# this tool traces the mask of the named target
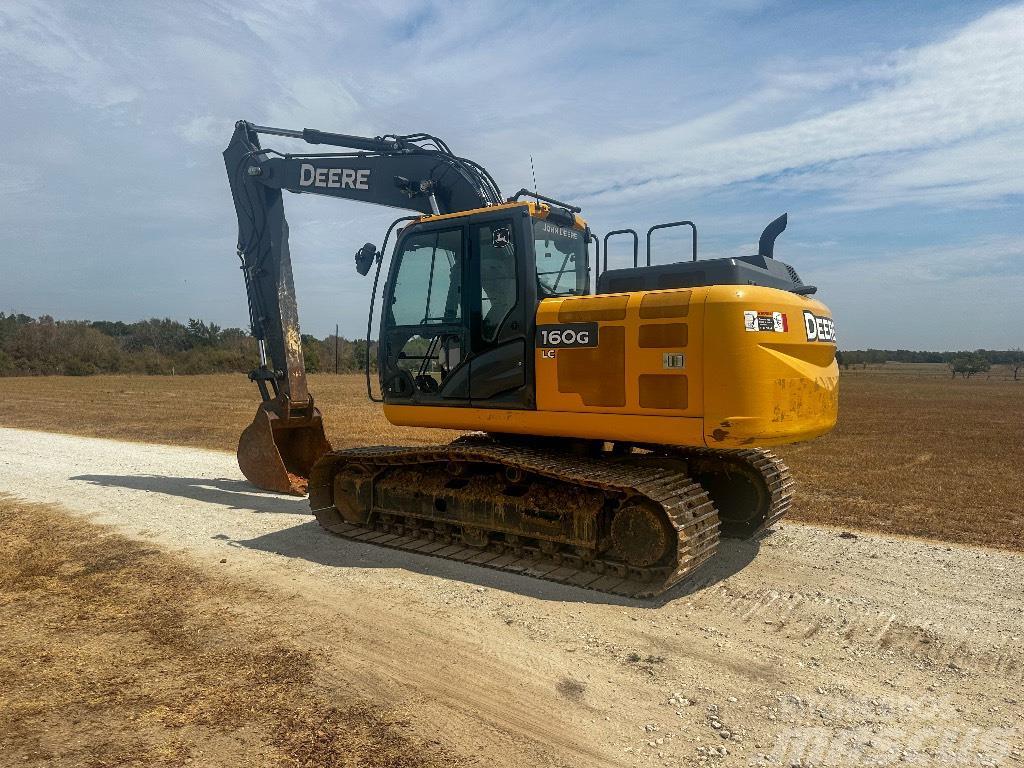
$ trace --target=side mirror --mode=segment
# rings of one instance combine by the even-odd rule
[[[355,257],[356,268],[358,273],[363,276],[367,275],[377,254],[377,250],[375,245],[371,243],[366,243],[356,252]]]

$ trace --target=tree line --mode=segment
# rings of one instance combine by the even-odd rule
[[[910,363],[939,363],[948,366],[953,377],[960,375],[965,378],[991,370],[993,365],[1002,365],[1012,371],[1014,380],[1018,380],[1024,373],[1024,350],[1019,349],[1001,350],[993,350],[979,349],[971,351],[933,352],[926,351],[870,349],[866,350],[843,350],[837,353],[837,359],[842,368],[863,367],[891,362]]]
[[[222,327],[192,318],[185,324],[169,319],[151,319],[131,323],[104,321],[73,321],[0,312],[0,375],[87,375],[104,373],[193,374],[225,372],[249,372],[257,359],[256,343],[247,330]],[[898,362],[911,363],[940,363],[949,366],[953,375],[971,376],[987,371],[994,365],[1006,365],[1017,378],[1024,375],[1024,350],[980,350],[952,352],[868,349],[840,351],[836,357],[843,368]],[[366,341],[329,336],[322,339],[304,334],[301,339],[308,372],[334,371],[337,351],[337,370],[342,374],[364,370]],[[371,368],[376,366],[376,344],[371,342]]]
[[[249,372],[258,358],[256,342],[247,330],[222,327],[193,318],[184,323],[169,319],[154,319],[132,322],[54,320],[48,316],[34,318],[21,314],[0,312],[0,376],[25,375],[88,375],[106,373],[170,374],[196,374],[226,372]],[[303,334],[302,341],[307,371],[335,371],[335,353],[337,349],[338,372],[355,372],[364,368],[366,341],[331,337],[322,339]],[[371,348],[371,365],[375,365],[375,343]]]

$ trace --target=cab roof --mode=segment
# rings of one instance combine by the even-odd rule
[[[437,221],[484,214],[489,214],[499,211],[526,207],[530,216],[546,220],[552,207],[544,202],[524,201],[513,201],[502,204],[445,214],[427,214],[417,218],[416,223],[431,223]],[[587,223],[580,215],[574,214],[575,223],[574,227],[582,231],[586,229]]]

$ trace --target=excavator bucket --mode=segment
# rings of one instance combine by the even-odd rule
[[[252,422],[240,435],[237,453],[238,464],[244,476],[254,485],[262,489],[302,496],[306,494],[310,470],[315,462],[332,448],[324,433],[322,417],[318,409],[312,408],[308,414],[300,416],[282,414],[275,400],[261,403]]]

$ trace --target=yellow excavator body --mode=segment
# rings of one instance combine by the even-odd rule
[[[682,289],[546,299],[539,304],[536,323],[540,327],[597,324],[597,346],[582,348],[536,348],[536,410],[517,410],[464,407],[384,405],[385,417],[394,425],[603,440],[648,445],[692,446],[724,449],[780,445],[814,438],[831,430],[837,421],[838,375],[834,342],[818,339],[820,327],[829,328],[831,313],[822,302],[786,291],[758,286],[714,286]]]
[[[613,229],[599,239],[574,206],[524,189],[507,199],[483,166],[454,154],[442,139],[425,134],[367,137],[239,123],[223,156],[239,226],[238,248],[260,363],[250,374],[264,401],[238,443],[239,467],[259,488],[309,496],[311,511],[327,531],[356,541],[444,558],[635,598],[662,594],[712,559],[722,538],[752,539],[769,531],[791,508],[794,484],[788,468],[769,448],[819,437],[837,424],[838,391],[835,327],[830,312],[792,266],[774,259],[775,240],[788,226],[785,213],[764,227],[755,254],[698,260],[697,226],[690,220],[658,223],[646,230],[646,264],[641,264],[639,232]],[[373,274],[364,361],[367,393],[393,425],[469,431],[446,445],[331,447],[306,381],[282,192],[315,194],[418,212],[393,221],[380,248],[368,242],[354,254],[358,274]],[[281,136],[344,149],[339,153],[288,154],[263,149],[259,135]],[[669,246],[677,259],[652,263],[653,235],[677,226],[689,230],[689,247]],[[632,239],[632,267],[609,268],[609,238]],[[377,345],[378,396],[370,382],[372,323],[378,292],[381,300]]]

